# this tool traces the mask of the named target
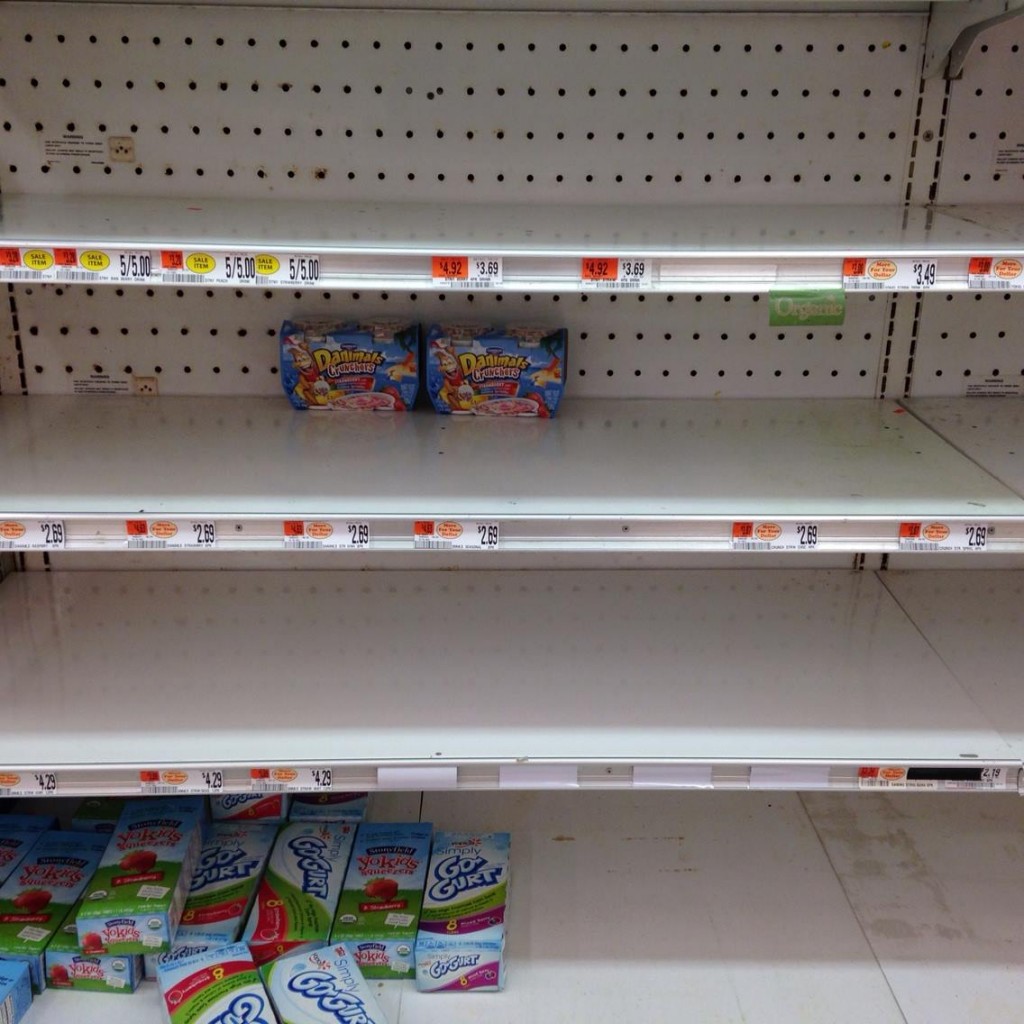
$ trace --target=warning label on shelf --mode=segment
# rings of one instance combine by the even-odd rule
[[[994,173],[1000,173],[1024,168],[1024,139],[1015,143],[1010,143],[1005,140],[999,140],[994,149]]]
[[[132,392],[131,383],[125,378],[115,378],[107,374],[92,374],[88,377],[73,379],[73,394],[128,394]]]
[[[105,163],[106,145],[103,139],[92,139],[76,133],[65,133],[58,137],[45,139],[43,145],[45,158],[52,162],[58,162],[63,158],[73,158],[87,161],[91,163],[101,164]]]

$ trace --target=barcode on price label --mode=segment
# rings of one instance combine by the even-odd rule
[[[937,260],[921,257],[908,257],[899,259],[877,258],[846,258],[843,264],[843,287],[848,290],[880,290],[895,291],[901,290],[924,291],[937,286]]]
[[[950,523],[938,521],[900,522],[898,541],[900,551],[919,551],[926,552],[949,551],[983,551],[987,549],[988,542],[995,534],[995,529],[991,524],[975,523]]]
[[[368,547],[370,542],[370,527],[368,522],[362,521],[332,520],[285,520],[283,524],[284,547],[288,549],[301,550],[345,549]]]
[[[637,257],[618,258],[608,257],[586,257],[581,260],[580,280],[583,287],[589,289],[626,290],[637,290],[650,287],[652,283],[652,265],[650,259]]]
[[[918,768],[902,766],[863,766],[858,769],[858,788],[871,789],[970,791],[1003,789],[1008,787],[1009,777],[1007,769],[1002,767],[988,767]]]
[[[0,797],[54,796],[59,792],[59,783],[57,773],[51,770],[41,770],[37,771],[0,771]]]
[[[990,289],[999,290],[1024,289],[1024,258],[1006,257],[997,258],[991,257],[974,257],[969,260],[968,279],[968,288],[982,290]]]
[[[251,788],[253,792],[327,792],[333,788],[333,778],[332,769],[328,767],[318,766],[316,767],[265,767],[253,768],[250,772]]]
[[[492,521],[460,520],[415,521],[413,530],[414,548],[425,550],[497,550],[499,546],[499,523]]]
[[[204,549],[214,549],[217,543],[216,526],[215,522],[202,520],[158,519],[160,520],[127,520],[125,525],[128,549],[147,550]]]
[[[160,770],[153,769],[139,771],[140,791],[145,795],[198,795],[223,792],[224,784],[223,770],[218,769],[172,769]]]
[[[734,550],[754,551],[761,550],[784,551],[814,551],[818,543],[818,524],[810,522],[739,521],[732,523],[732,546]]]
[[[435,285],[456,288],[490,288],[502,283],[503,277],[503,262],[501,257],[491,256],[463,256],[433,256],[431,262],[431,273],[432,281]]]
[[[55,550],[64,549],[66,542],[66,530],[63,520],[7,520],[0,522],[0,550]]]

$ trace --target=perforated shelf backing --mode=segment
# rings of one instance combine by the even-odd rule
[[[9,193],[458,201],[899,203],[903,195],[926,23],[924,14],[662,14],[339,11],[265,7],[256,17],[234,8],[134,5],[5,3],[2,31],[3,191]]]
[[[1024,23],[1020,18],[1001,24],[984,34],[969,55],[961,78],[950,83],[949,108],[936,201],[940,203],[1019,203],[1024,201],[1024,121],[1021,104],[1024,86]]]
[[[425,323],[453,318],[483,323],[565,323],[570,333],[568,390],[571,395],[605,397],[784,397],[871,397],[875,394],[887,323],[887,296],[850,296],[842,327],[770,327],[767,295],[551,295],[326,293],[285,291],[36,285],[15,287],[29,394],[65,394],[77,391],[133,391],[139,377],[155,377],[159,394],[279,394],[278,333],[283,318],[301,313],[339,312],[359,318],[383,314],[405,316]]]

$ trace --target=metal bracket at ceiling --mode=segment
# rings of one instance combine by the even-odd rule
[[[1024,15],[1024,0],[962,0],[954,3],[933,3],[929,23],[923,77],[927,78],[942,74],[949,80],[961,77],[966,59],[979,38],[995,26],[1015,19]]]

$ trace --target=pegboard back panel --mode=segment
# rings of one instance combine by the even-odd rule
[[[382,315],[405,317],[423,324],[454,319],[498,324],[537,323],[565,325],[570,332],[569,394],[596,397],[874,397],[885,338],[888,302],[884,296],[850,295],[844,325],[837,327],[770,327],[766,295],[603,295],[289,292],[256,290],[133,288],[39,285],[15,287],[22,330],[28,394],[134,392],[138,377],[154,378],[160,394],[280,394],[277,339],[281,321],[290,316],[327,313],[361,318]]]
[[[984,35],[968,56],[961,78],[951,83],[948,116],[936,202],[953,204],[976,203],[1024,203],[1024,21],[1019,18],[998,25]]]
[[[2,189],[7,193],[486,202],[897,203],[902,198],[927,18],[922,14],[654,14],[373,11],[27,3],[9,3],[0,26],[0,99],[3,123]]]
[[[1024,314],[1024,296],[1020,292],[936,294],[923,297],[910,394],[915,397],[1024,393],[1024,332],[1020,329]]]

